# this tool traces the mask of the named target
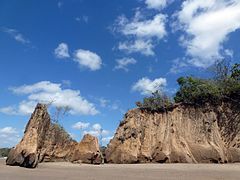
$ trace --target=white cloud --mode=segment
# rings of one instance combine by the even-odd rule
[[[84,98],[80,95],[80,91],[76,90],[68,89],[63,89],[61,84],[58,84],[47,81],[42,81],[37,83],[29,85],[25,85],[18,87],[13,87],[9,89],[14,93],[21,95],[27,95],[27,99],[19,103],[18,107],[16,108],[10,106],[1,108],[0,111],[3,113],[11,114],[10,112],[12,111],[12,114],[20,114],[22,115],[31,114],[33,111],[35,106],[38,102],[45,103],[51,103],[52,106],[57,107],[66,107],[70,108],[70,113],[73,114],[90,115],[94,115],[98,113],[98,112],[93,104],[89,102]]]
[[[132,90],[134,91],[138,91],[143,95],[148,95],[152,93],[158,91],[156,90],[162,91],[163,89],[167,84],[167,82],[165,78],[159,78],[152,80],[151,80],[146,77],[145,77],[141,79],[132,86]]]
[[[227,49],[225,49],[224,52],[226,56],[233,58],[234,54],[233,50]]]
[[[125,23],[120,24],[120,30],[122,34],[127,35],[131,35],[135,36],[139,38],[156,38],[161,39],[167,34],[165,28],[165,26],[166,16],[162,14],[157,14],[151,19],[141,21],[138,17],[135,17],[132,22],[131,20],[130,23],[127,19],[123,20],[120,21]],[[127,17],[123,17],[121,18],[125,18]]]
[[[131,20],[127,19],[124,15],[118,17],[114,26],[113,30],[114,32],[118,32],[125,36],[127,40],[119,43],[118,48],[119,50],[123,50],[127,52],[128,53],[136,53],[136,52],[140,53],[144,55],[154,55],[153,49],[158,41],[164,38],[167,34],[165,26],[166,21],[166,15],[160,13],[155,15],[154,17],[147,19],[145,17],[138,9],[135,14],[134,18],[130,19]]]
[[[89,68],[89,69],[93,71],[98,70],[101,68],[102,64],[102,60],[100,56],[93,52],[87,50],[79,49],[75,51],[74,56],[74,61],[76,61],[80,66],[81,67]]]
[[[181,37],[181,42],[186,48],[186,54],[192,59],[188,61],[194,65],[200,67],[207,67],[213,64],[215,60],[223,57],[223,43],[228,40],[228,35],[233,32],[240,28],[240,0],[211,0],[207,1],[191,0],[185,0],[182,4],[182,9],[177,13],[178,21],[178,28],[185,30],[185,36]]]
[[[76,123],[71,127],[74,129],[80,130],[88,128],[90,125],[90,123],[78,122]]]
[[[23,100],[23,101],[19,103],[18,110],[14,110],[18,112],[18,114],[23,115],[27,115],[33,113],[33,111],[37,104],[37,101],[27,100]],[[39,101],[40,103],[40,100]]]
[[[102,138],[102,143],[104,144],[108,144],[111,139],[113,139],[113,136],[110,136]]]
[[[123,109],[120,101],[118,100],[112,101],[108,99],[102,98],[96,98],[97,101],[100,107],[105,108],[108,110],[113,111],[118,111],[124,114],[126,110]]]
[[[101,137],[106,136],[110,133],[108,130],[103,129],[101,125],[98,123],[95,124],[94,123],[89,131],[84,131],[83,134],[90,134],[97,137],[103,136]]]
[[[101,69],[102,64],[102,60],[100,56],[95,53],[88,50],[78,49],[79,50],[75,50],[73,54],[73,61],[77,62],[81,68],[87,68],[91,70],[91,71],[95,71]],[[60,59],[70,58],[68,46],[66,43],[60,43],[56,49],[54,51],[55,56]]]
[[[7,107],[0,108],[0,112],[4,114],[11,115],[17,115],[18,113],[15,108],[11,106],[7,106]]]
[[[11,127],[7,127],[0,129],[0,133],[3,134],[16,134],[17,132],[15,128]]]
[[[2,31],[8,34],[18,42],[19,42],[26,45],[26,44],[30,44],[30,41],[26,38],[20,33],[15,29],[5,28],[5,27],[0,29],[2,30]]]
[[[138,40],[130,41],[120,42],[118,46],[118,49],[124,51],[128,53],[140,53],[147,56],[151,56],[155,55],[154,50],[153,52],[154,46],[151,40],[147,40],[145,41],[140,39],[136,39]]]
[[[132,63],[132,65],[137,63],[137,61],[133,58],[121,58],[123,59],[118,59],[116,60],[117,64],[114,69],[122,69],[126,71],[129,71],[128,66],[129,65],[131,65]]]
[[[15,128],[11,127],[3,127],[5,128],[0,128],[0,147],[9,147],[13,146],[18,142],[20,141],[20,136],[18,132]]]
[[[27,94],[36,93],[42,91],[52,93],[57,92],[61,90],[61,84],[52,83],[49,81],[43,81],[30,85],[25,85],[18,87],[13,87],[9,88],[13,93],[18,94]]]
[[[92,134],[91,135],[96,137],[99,138],[100,144],[102,144],[106,145],[112,137],[112,135],[110,138],[109,134],[110,136],[110,131],[109,131],[105,129],[98,123],[96,123],[90,126],[90,123],[80,122],[78,122],[71,127],[74,129],[80,130],[87,129],[83,131],[82,135],[88,134]]]
[[[104,98],[99,98],[98,100],[100,104],[101,107],[107,107],[107,106],[110,102],[110,101]]]
[[[160,10],[164,8],[164,6],[165,8],[167,4],[167,0],[146,0],[145,3],[149,9],[155,9]]]
[[[0,113],[2,113],[8,115],[27,115],[32,113],[34,109],[37,104],[37,102],[33,101],[24,100],[22,101],[21,101],[17,107],[15,106],[9,106],[0,108]]]
[[[113,110],[121,110],[121,109],[117,103],[113,103],[110,108]]]
[[[69,58],[70,57],[68,47],[69,46],[65,43],[60,43],[56,49],[54,51],[55,56],[60,59]]]
[[[100,131],[102,129],[101,125],[97,123],[98,124],[95,124],[92,126],[93,130],[98,131]]]
[[[184,69],[185,68],[189,66],[189,64],[184,60],[186,59],[180,59],[178,58],[174,60],[173,61],[172,67],[171,67],[169,72],[175,74],[182,72]]]
[[[88,23],[89,19],[89,17],[84,15],[81,17],[76,17],[75,20],[79,22],[83,22],[82,21],[86,23]]]

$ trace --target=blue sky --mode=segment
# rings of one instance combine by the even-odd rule
[[[113,135],[120,121],[127,110],[135,107],[135,102],[141,99],[156,90],[161,90],[172,96],[178,88],[176,81],[177,77],[191,74],[196,76],[205,77],[210,75],[208,68],[217,60],[226,58],[233,62],[239,62],[240,50],[239,46],[240,38],[240,0],[211,0],[207,1],[193,0],[169,0],[67,0],[38,1],[30,0],[21,1],[15,0],[0,0],[0,122],[0,147],[14,146],[22,136],[24,128],[37,102],[52,103],[52,107],[70,107],[70,114],[60,119],[60,123],[76,140],[80,140],[84,133],[90,133],[98,137],[102,128],[102,143],[106,144]]]

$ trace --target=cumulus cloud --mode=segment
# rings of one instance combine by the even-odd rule
[[[73,129],[80,130],[84,130],[82,134],[84,135],[87,134],[91,134],[91,135],[96,137],[99,138],[100,142],[100,143],[107,144],[110,139],[109,137],[108,137],[110,133],[111,132],[105,129],[98,123],[96,123],[90,126],[90,123],[80,122],[75,123],[72,127]]]
[[[101,69],[102,64],[102,60],[100,56],[97,54],[88,50],[78,49],[79,50],[75,50],[73,54],[73,61],[77,62],[79,66],[79,67],[84,68],[90,69],[91,71],[95,71]],[[60,43],[56,49],[54,51],[55,57],[61,59],[70,58],[68,46],[66,43]]]
[[[118,49],[126,52],[127,53],[131,54],[132,53],[139,53],[147,56],[151,56],[155,55],[154,50],[153,52],[154,46],[152,40],[147,40],[145,41],[140,39],[136,39],[138,40],[130,41],[120,42],[118,46]]]
[[[20,140],[20,136],[18,132],[15,128],[11,127],[7,126],[9,127],[0,128],[0,147],[8,147],[14,145]]]
[[[74,61],[76,61],[79,65],[79,66],[84,68],[88,68],[92,71],[95,71],[100,69],[102,65],[102,60],[100,56],[95,53],[88,50],[79,49],[75,51],[74,56]]]
[[[160,91],[164,90],[163,89],[167,84],[167,82],[165,78],[159,78],[152,80],[148,79],[150,78],[145,77],[139,80],[132,86],[132,90],[134,91],[138,91],[139,92],[143,95],[150,95],[150,94],[159,90]]]
[[[90,130],[82,132],[84,133],[82,134],[90,134],[97,137],[103,136],[101,137],[106,136],[110,133],[108,130],[103,129],[101,125],[98,123],[94,124],[93,124]]]
[[[102,129],[101,125],[97,123],[98,124],[95,124],[92,126],[93,130],[98,131],[100,131]]]
[[[167,6],[167,0],[146,0],[145,2],[148,8],[151,9],[155,9],[160,10]]]
[[[154,54],[153,50],[155,46],[155,42],[157,42],[165,37],[167,34],[165,26],[166,21],[166,15],[160,13],[155,15],[154,17],[147,19],[145,17],[139,10],[137,10],[135,16],[131,19],[125,18],[127,17],[123,15],[118,17],[114,26],[113,31],[119,33],[123,35],[127,38],[127,40],[119,43],[118,48],[119,50],[123,50],[129,53],[134,53],[138,52],[143,54],[146,55],[154,55]]]
[[[19,32],[17,31],[19,30],[13,29],[12,29],[4,27],[5,28],[1,28],[2,31],[8,34],[18,42],[19,42],[25,45],[28,44],[30,44],[30,41],[26,38]]]
[[[87,134],[91,134],[93,136],[97,137],[99,139],[100,145],[107,145],[109,142],[113,137],[112,135],[111,137],[111,132],[102,128],[102,126],[100,124],[96,123],[97,124],[93,124],[88,130],[83,131],[83,135]]]
[[[89,115],[94,115],[98,113],[98,112],[93,104],[89,102],[84,98],[80,95],[80,91],[76,90],[68,89],[63,89],[61,84],[53,83],[49,81],[42,81],[37,83],[29,85],[25,85],[18,87],[13,87],[9,89],[14,93],[19,95],[23,95],[27,96],[27,99],[20,102],[18,106],[18,107],[11,106],[0,108],[0,112],[13,115],[17,114],[24,115],[30,114],[33,112],[34,108],[38,102],[45,103],[51,103],[52,106],[57,107],[67,107],[70,109],[70,113],[72,114]]]
[[[60,59],[70,58],[68,57],[70,57],[68,47],[69,46],[65,43],[60,43],[56,49],[54,51],[55,56]]]
[[[0,108],[0,113],[2,113],[8,115],[27,115],[32,113],[37,103],[38,102],[31,101],[27,101],[23,100],[22,103],[21,101],[17,107],[15,106],[9,106]]]
[[[215,60],[223,57],[223,43],[228,40],[228,35],[233,32],[240,28],[240,0],[211,0],[207,1],[191,0],[185,0],[182,4],[181,10],[176,14],[178,19],[177,28],[185,30],[185,35],[181,37],[180,41],[186,49],[186,53],[190,58],[189,62],[194,65],[198,67],[207,67],[213,64]]]
[[[90,125],[90,123],[80,122],[82,121],[76,123],[71,127],[74,129],[80,130],[88,128]]]
[[[121,58],[123,59],[118,59],[116,60],[117,64],[114,69],[122,69],[126,71],[129,71],[128,66],[132,64],[132,65],[137,63],[137,61],[133,58]]]
[[[157,14],[151,19],[143,20],[141,21],[138,16],[136,17],[131,21],[130,21],[125,17],[123,16],[121,21],[120,28],[121,33],[125,35],[131,35],[135,36],[139,38],[150,38],[155,37],[159,39],[161,39],[166,35],[165,24],[166,16],[162,14]]]

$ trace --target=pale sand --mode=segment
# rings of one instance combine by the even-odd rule
[[[68,163],[46,163],[40,164],[38,168],[34,169],[27,169],[18,167],[14,167],[6,166],[4,160],[0,160],[0,180],[148,180],[146,179],[153,180],[240,180],[240,164],[146,164],[124,165],[119,165],[107,164],[98,166],[96,165],[80,165]]]

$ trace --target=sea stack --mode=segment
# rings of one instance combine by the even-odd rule
[[[57,124],[51,122],[50,116],[47,110],[47,106],[43,104],[38,104],[35,109],[25,129],[24,136],[20,142],[16,147],[11,150],[6,161],[7,165],[27,167],[28,168],[34,168],[41,162],[66,161],[73,161],[77,162],[99,164],[101,161],[101,154],[99,148],[98,142],[96,138],[90,135],[85,135],[82,142],[78,143],[71,138],[69,134],[65,132],[63,128]]]

